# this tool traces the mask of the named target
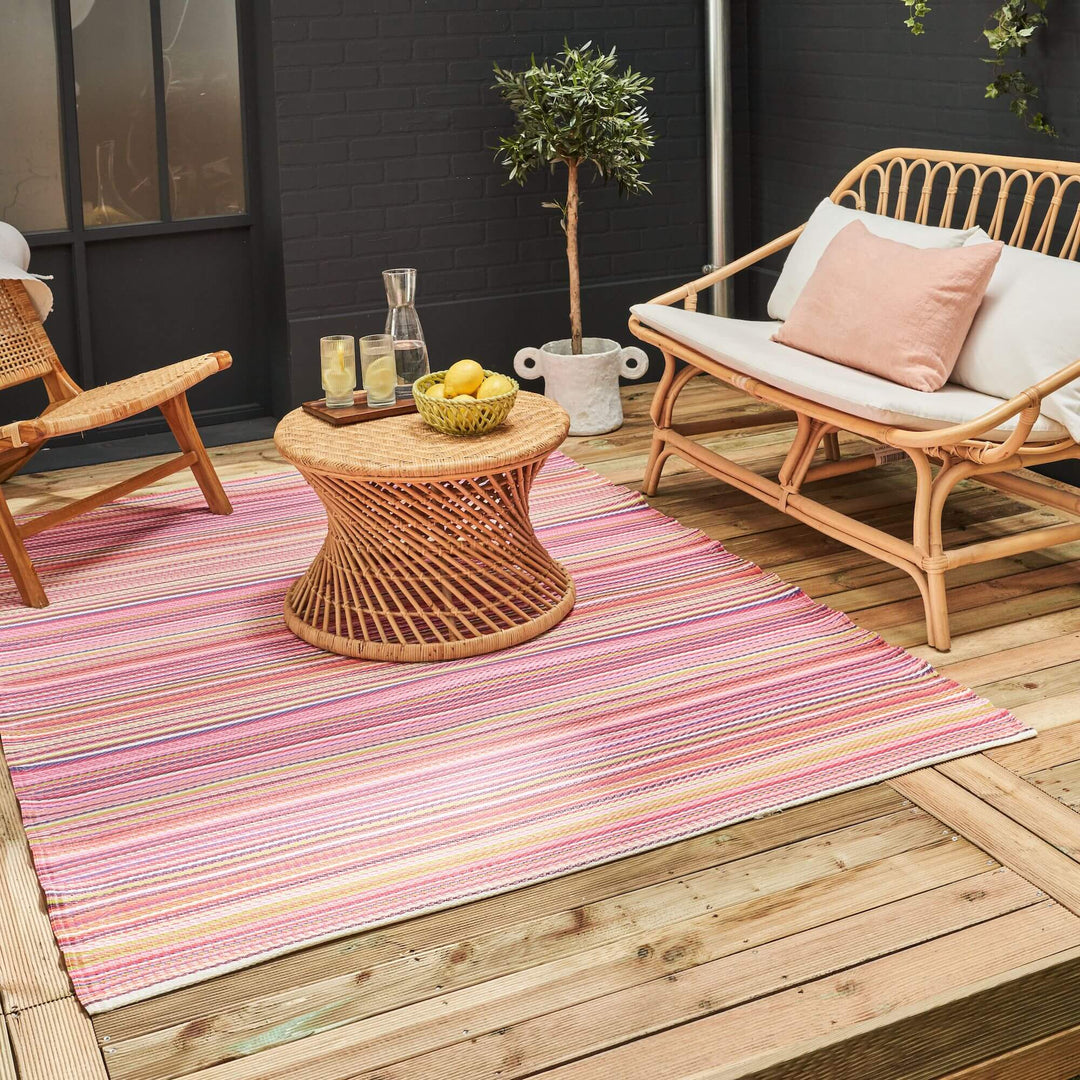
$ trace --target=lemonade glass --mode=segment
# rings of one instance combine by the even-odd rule
[[[385,334],[375,334],[360,338],[361,370],[363,385],[367,393],[367,404],[372,407],[388,406],[395,403],[397,375],[392,336]]]
[[[356,385],[355,352],[354,340],[351,335],[334,335],[320,338],[322,386],[325,392],[325,402],[327,407],[334,408],[352,406],[354,402],[354,393]]]

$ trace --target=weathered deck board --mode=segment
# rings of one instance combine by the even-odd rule
[[[1038,787],[1015,775],[1001,765],[982,755],[975,755],[936,766],[938,771],[965,788],[984,802],[992,806],[1075,861],[1080,860],[1080,816]]]
[[[527,986],[503,988],[491,983],[462,1010],[449,1000],[410,1010],[414,1015],[381,1018],[374,1024],[336,1032],[324,1056],[314,1059],[324,1080],[382,1077],[386,1080],[512,1080],[609,1047],[799,985],[871,958],[906,948],[1038,902],[1038,891],[1008,872],[990,871],[973,878],[833,921],[829,908],[821,909],[817,926],[712,960],[702,953],[690,967],[598,996],[561,1004],[558,998],[527,993]],[[268,1080],[271,1064],[251,1060],[213,1073],[214,1080]]]
[[[549,1076],[553,1079],[707,1076],[764,1080],[931,1080],[1072,1080],[1080,1054],[1080,925],[1076,827],[1080,788],[1080,543],[960,569],[949,576],[955,645],[946,657],[926,647],[920,602],[907,575],[815,532],[673,459],[654,505],[911,650],[1040,729],[1040,737],[895,782],[925,809],[911,808],[891,785],[877,785],[523,890],[343,939],[88,1020],[74,1001],[44,917],[5,770],[0,770],[0,843],[17,887],[0,885],[0,984],[21,1080],[102,1080],[107,1065],[113,1080],[252,1080],[289,1075],[315,1080]],[[1058,519],[1053,513],[967,482],[951,503],[944,522],[949,544],[1001,536]],[[568,441],[566,452],[618,482],[639,487],[648,448],[648,386],[625,391],[627,425],[612,435]],[[908,530],[909,471],[896,464],[820,485],[830,503],[903,537]],[[15,510],[47,510],[124,476],[138,466],[120,463],[18,479],[10,489]],[[776,471],[786,448],[785,427],[701,437],[754,469]],[[211,451],[225,480],[281,470],[270,441]],[[736,407],[738,394],[698,378],[685,393],[679,418],[696,421]],[[844,437],[844,450],[856,453],[862,441]],[[160,487],[190,485],[181,474]],[[0,1031],[0,1080],[7,1076]]]
[[[478,995],[454,993],[481,984],[489,988],[501,981],[528,993],[530,1008],[571,980],[573,1000],[581,1001],[633,983],[668,974],[830,919],[851,915],[876,902],[885,903],[911,892],[958,880],[988,868],[987,856],[972,845],[954,843],[938,821],[919,811],[907,810],[567,911],[485,933],[479,920],[475,933],[449,947],[420,952],[366,970],[360,984],[353,975],[308,984],[299,1000],[295,988],[246,1003],[243,1029],[238,1031],[236,1011],[200,1022],[169,1026],[134,1040],[115,1037],[110,1070],[115,1077],[169,1077],[237,1055],[237,1049],[259,1042],[265,1049],[300,1032],[310,1033],[431,999],[433,986],[443,995],[471,1000]],[[484,1001],[490,991],[481,987],[479,997]],[[476,1031],[476,1021],[462,1025]]]
[[[100,1035],[131,1037],[167,1025],[199,1021],[275,991],[285,992],[332,976],[355,978],[375,965],[411,957],[426,950],[443,948],[451,957],[463,938],[479,927],[491,932],[526,920],[562,914],[571,928],[581,917],[574,912],[621,893],[647,887],[863,823],[900,811],[906,805],[902,796],[884,785],[876,785],[703,836],[518,890],[309,949],[190,988],[110,1012],[94,1020]]]
[[[16,799],[2,751],[0,749],[0,1002],[6,1014],[15,1010],[70,996],[71,986],[55,943],[42,896],[22,830]]]
[[[1072,912],[1080,914],[1080,864],[1061,851],[952,780],[935,768],[917,771],[891,780],[891,785],[1007,866],[1044,890]]]
[[[0,1017],[0,1080],[18,1080],[12,1055],[5,1018]]]
[[[1080,1026],[1047,1037],[1029,1046],[1016,1049],[950,1075],[946,1080],[1075,1080],[1077,1064],[1080,1060]]]
[[[747,1076],[776,1051],[777,1031],[783,1031],[786,1041],[808,1053],[842,1042],[857,1025],[924,1003],[929,997],[965,995],[970,986],[1000,973],[1002,963],[1017,967],[1042,961],[1080,945],[1080,919],[1056,904],[1046,902],[842,972],[657,1034],[551,1071],[552,1080],[598,1080],[616,1075],[627,1080],[650,1080],[658,1076],[707,1076],[721,1078]],[[919,1060],[907,1056],[884,1071],[882,1062],[857,1074],[833,1072],[830,1076],[874,1076],[876,1080],[936,1075],[921,1070]],[[616,1014],[605,1019],[617,1023]],[[940,1059],[930,1066],[939,1069]],[[1080,1000],[1073,1007],[1080,1013]]]
[[[72,997],[21,1010],[18,1015],[7,1018],[18,1074],[21,1080],[107,1080],[107,1075],[90,1021]]]

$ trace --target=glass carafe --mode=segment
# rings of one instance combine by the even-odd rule
[[[392,337],[398,382],[398,397],[411,397],[413,382],[429,372],[429,362],[427,349],[421,324],[415,308],[416,270],[409,267],[383,271],[383,277],[389,308],[384,332]]]

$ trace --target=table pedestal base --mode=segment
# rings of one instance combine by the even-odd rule
[[[543,459],[484,476],[459,480],[390,482],[356,479],[301,470],[328,510],[328,536],[310,569],[287,591],[285,620],[292,633],[319,648],[349,656],[391,661],[435,661],[477,655],[527,641],[557,624],[572,610],[576,594],[568,572],[550,557],[535,535],[528,514],[528,493]]]

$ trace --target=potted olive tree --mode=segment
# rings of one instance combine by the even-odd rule
[[[615,49],[605,53],[593,49],[591,42],[575,49],[566,44],[555,59],[515,72],[494,65],[495,87],[516,115],[514,134],[500,138],[496,158],[508,170],[510,179],[521,184],[539,167],[565,175],[566,199],[543,204],[561,212],[569,273],[570,337],[519,351],[514,360],[515,371],[524,379],[544,376],[546,393],[569,411],[572,435],[592,435],[614,430],[623,422],[618,377],[638,378],[646,372],[648,360],[641,348],[621,346],[612,339],[583,337],[578,247],[579,193],[583,170],[590,165],[601,183],[615,181],[623,195],[647,193],[650,185],[639,174],[655,141],[643,102],[653,80],[628,68],[619,75]]]

